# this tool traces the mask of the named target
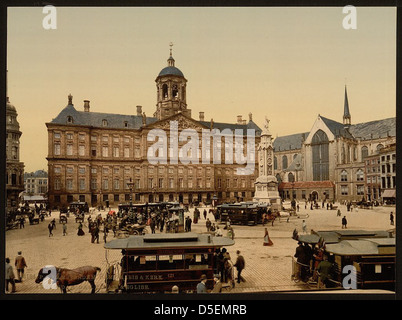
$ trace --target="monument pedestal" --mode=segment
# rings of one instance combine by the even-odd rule
[[[282,203],[281,198],[278,191],[278,183],[276,177],[272,176],[261,176],[256,179],[255,185],[255,193],[253,201],[260,203],[265,203],[271,205],[272,211],[280,211],[282,208]]]

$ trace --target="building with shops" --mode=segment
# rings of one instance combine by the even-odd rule
[[[187,80],[182,72],[175,65],[171,52],[167,66],[161,70],[155,80],[157,97],[156,109],[152,117],[147,116],[141,106],[137,106],[133,115],[92,112],[89,100],[84,100],[83,109],[79,110],[73,105],[73,96],[69,94],[67,106],[51,121],[46,123],[48,134],[48,173],[49,201],[52,206],[63,206],[74,201],[84,201],[93,207],[108,201],[111,206],[130,201],[143,203],[148,202],[177,201],[187,204],[200,202],[211,203],[213,199],[223,202],[253,200],[255,180],[258,174],[254,160],[251,174],[239,174],[238,169],[248,166],[235,161],[230,162],[230,151],[243,145],[245,152],[255,156],[261,130],[253,121],[250,113],[248,121],[238,115],[236,123],[223,123],[205,120],[204,112],[199,112],[199,119],[194,119],[187,103]],[[224,137],[213,144],[208,144],[199,138],[197,149],[185,149],[184,141],[171,144],[177,137],[189,132],[195,133],[200,138],[204,131],[216,130],[233,133],[232,143]],[[155,147],[157,134],[165,131],[168,148]],[[248,129],[255,132],[255,148],[247,149]],[[149,154],[158,159],[165,157],[166,161],[150,161]],[[188,163],[181,161],[183,154],[190,159]],[[212,159],[212,154],[214,161],[203,161],[204,157]],[[216,150],[223,151],[215,158]]]
[[[47,194],[48,188],[48,175],[46,171],[44,170],[36,170],[38,171],[28,173],[24,173],[24,178],[25,194],[29,196],[35,196],[39,195],[44,196]]]
[[[358,201],[369,198],[374,199],[381,197],[381,191],[384,187],[379,188],[379,178],[378,163],[380,154],[390,146],[396,143],[396,118],[391,118],[356,124],[352,124],[347,92],[345,88],[343,123],[318,115],[310,131],[286,136],[278,137],[274,141],[274,164],[275,174],[279,182],[279,190],[282,197],[291,199],[293,194],[297,192],[297,199],[317,200]],[[385,171],[381,177],[381,181],[388,187],[394,189],[392,174],[392,161],[385,165]],[[300,183],[308,182],[308,186]],[[366,164],[369,159],[371,164]],[[324,187],[322,182],[326,182]],[[392,154],[388,155],[392,158]]]

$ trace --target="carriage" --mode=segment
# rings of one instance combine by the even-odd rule
[[[63,213],[60,213],[59,220],[60,225],[62,223],[67,223],[68,221],[67,214]]]
[[[148,233],[148,231],[145,224],[128,224],[116,231],[116,237],[120,239],[129,237],[131,235],[144,235]]]
[[[68,212],[77,215],[77,213],[79,214],[83,213],[81,214],[89,213],[89,207],[87,203],[85,202],[73,202],[69,204]]]
[[[157,234],[149,234],[141,236],[131,236],[125,239],[114,239],[103,246],[107,250],[106,258],[110,250],[120,250],[122,254],[121,261],[109,266],[106,282],[108,288],[113,286],[118,291],[126,293],[160,293],[171,292],[173,286],[178,286],[180,292],[196,292],[196,287],[202,275],[207,275],[207,290],[212,289],[216,265],[214,252],[219,248],[234,245],[234,240],[224,237],[214,237],[204,234],[189,233]]]

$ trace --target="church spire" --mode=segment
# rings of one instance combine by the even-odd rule
[[[349,104],[348,102],[347,89],[345,84],[345,91],[344,106],[343,123],[345,125],[350,125],[351,123],[351,117],[349,109]]]

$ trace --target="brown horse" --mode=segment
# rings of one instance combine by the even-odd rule
[[[62,268],[55,267],[56,271],[56,283],[63,293],[67,293],[67,287],[77,285],[87,280],[90,284],[92,289],[91,294],[95,293],[96,286],[95,285],[95,279],[97,272],[101,270],[100,268],[96,267],[89,266],[85,266],[74,269],[70,269]],[[34,282],[38,283],[42,282],[52,271],[47,271],[42,268],[39,272],[37,278]]]

